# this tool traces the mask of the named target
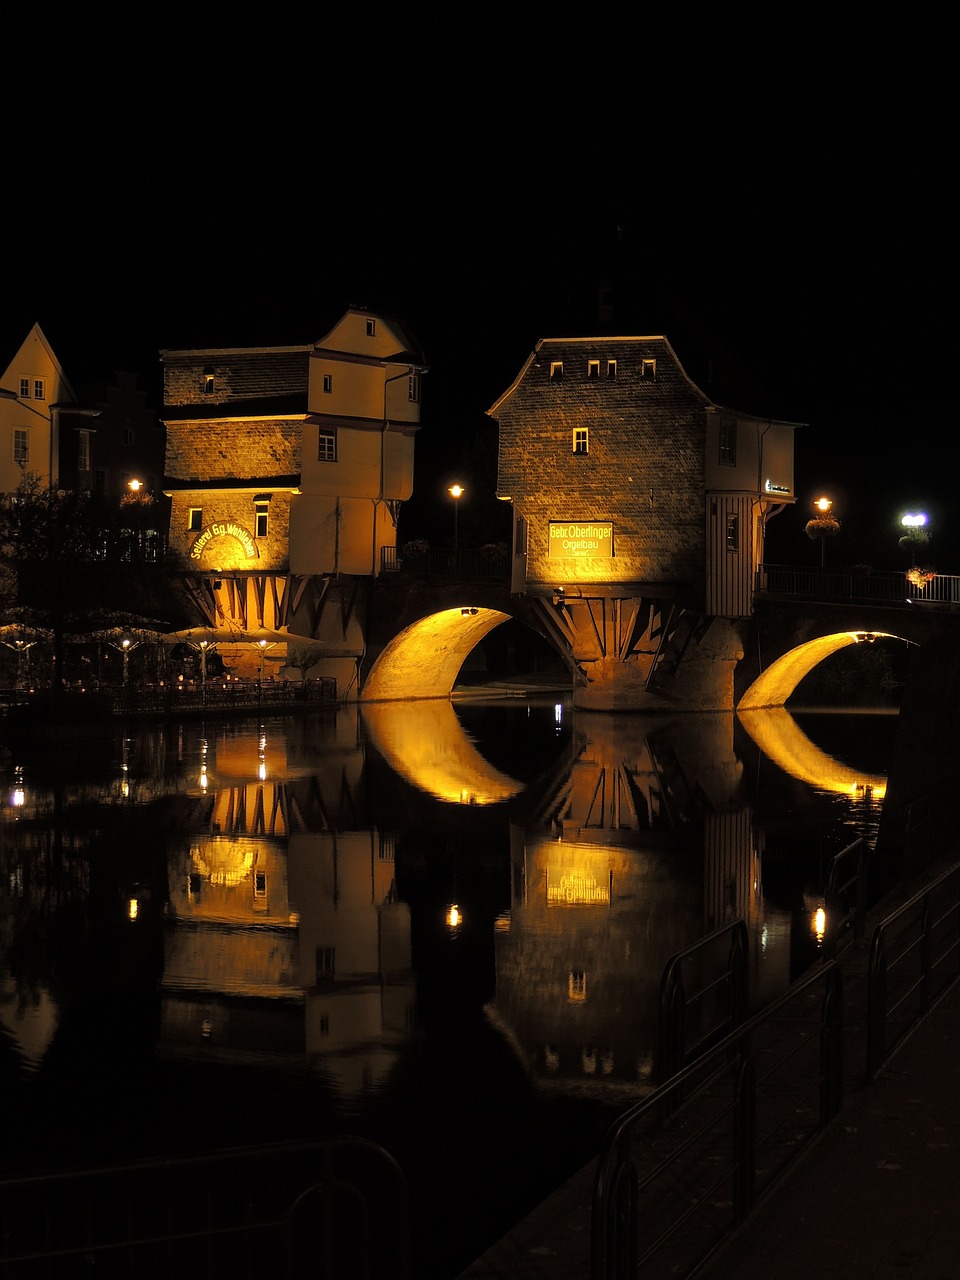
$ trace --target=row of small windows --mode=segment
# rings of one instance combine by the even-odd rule
[[[736,466],[737,425],[735,421],[721,423],[719,442],[719,462],[724,465]],[[572,434],[572,453],[582,455],[589,453],[589,428],[574,428]]]
[[[587,379],[599,379],[603,376],[612,380],[617,378],[618,364],[616,359],[587,359]],[[656,359],[641,359],[639,370],[639,378],[649,380],[656,379]],[[564,361],[550,361],[549,374],[551,380],[558,381],[563,380],[564,374]]]
[[[255,537],[260,538],[266,538],[268,534],[269,522],[269,502],[265,500],[257,500],[254,504],[254,517]],[[198,507],[189,507],[187,515],[187,531],[199,533],[204,528],[203,515],[203,509]]]
[[[20,377],[20,384],[19,398],[24,399],[45,400],[45,379],[41,378]]]

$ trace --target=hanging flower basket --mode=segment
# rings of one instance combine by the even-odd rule
[[[906,571],[906,579],[915,587],[922,590],[936,575],[934,571],[928,571],[924,569],[914,567]]]

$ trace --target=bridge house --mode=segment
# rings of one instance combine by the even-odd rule
[[[511,592],[527,597],[542,626],[571,665],[576,705],[598,709],[687,708],[701,710],[733,708],[733,669],[744,651],[737,623],[751,614],[757,565],[762,562],[766,523],[794,501],[794,424],[748,413],[716,402],[691,381],[665,336],[541,339],[512,384],[488,411],[499,427],[498,495],[514,507]]]
[[[311,345],[162,351],[167,442],[165,490],[171,501],[168,559],[181,571],[195,601],[202,623],[181,637],[196,645],[214,645],[228,667],[238,675],[280,672],[309,678],[334,677],[342,693],[355,681],[364,647],[364,593],[379,572],[384,548],[395,549],[398,509],[412,493],[414,438],[419,426],[421,381],[426,369],[419,347],[399,321],[352,307],[324,337]]]

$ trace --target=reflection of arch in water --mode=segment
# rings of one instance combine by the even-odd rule
[[[487,805],[507,800],[519,793],[524,785],[491,766],[471,743],[449,701],[431,699],[401,706],[380,703],[362,705],[361,716],[374,746],[395,771],[419,789],[447,802],[472,805]]]
[[[884,798],[887,777],[862,772],[841,763],[828,755],[811,741],[784,707],[768,707],[752,711],[739,710],[738,716],[744,727],[763,752],[786,773],[820,789],[853,796],[869,795],[878,800]]]
[[[385,646],[365,680],[362,695],[363,702],[390,700],[448,698],[461,668],[470,653],[488,633],[510,618],[509,614],[490,608],[464,606],[431,614],[405,628]]]
[[[855,643],[872,642],[877,639],[898,639],[890,633],[845,631],[823,636],[800,645],[784,654],[763,671],[746,692],[738,704],[738,711],[782,707],[804,677],[825,658],[838,651]]]

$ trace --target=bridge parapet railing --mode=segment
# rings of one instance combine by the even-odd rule
[[[509,553],[493,546],[476,549],[431,549],[412,552],[404,548],[381,547],[381,574],[401,574],[409,576],[509,580],[510,559]]]
[[[842,600],[858,600],[879,603],[928,603],[960,607],[960,576],[937,574],[927,577],[918,573],[916,581],[909,580],[906,572],[862,570],[823,570],[798,566],[765,564],[758,566],[756,584],[757,595],[779,595]]]

